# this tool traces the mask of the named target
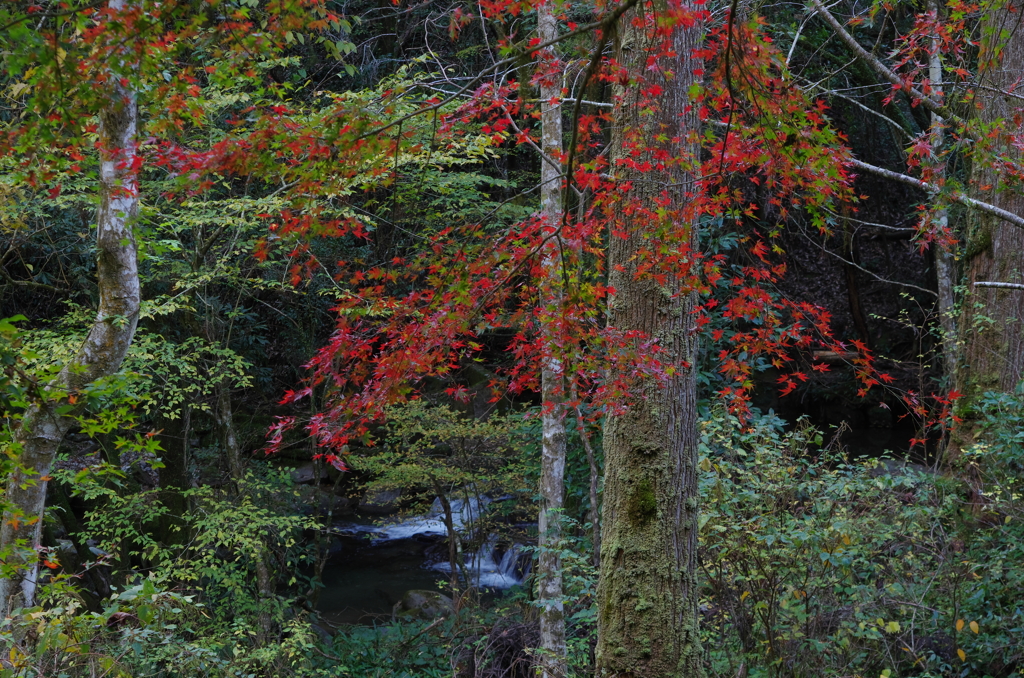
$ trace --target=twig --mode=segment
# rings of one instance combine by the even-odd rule
[[[518,54],[496,62],[471,79],[461,88],[448,97],[441,101],[405,115],[387,124],[360,135],[355,141],[358,141],[383,132],[421,114],[437,110],[454,101],[464,94],[483,77],[505,66],[515,64],[519,58]],[[636,5],[639,0],[628,0],[601,20],[581,27],[552,39],[526,49],[526,53],[531,56],[544,49],[572,37],[598,29],[606,33],[608,28],[618,20],[624,12]]]
[[[937,296],[936,292],[913,284],[884,278],[852,261],[848,260],[842,256],[817,243],[807,235],[802,235],[814,244],[825,253],[838,259],[847,265],[851,266],[883,283],[896,285],[913,289],[933,296]]]

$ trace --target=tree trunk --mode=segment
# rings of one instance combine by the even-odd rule
[[[957,283],[956,252],[947,247],[935,246],[933,256],[936,273],[940,327],[942,334],[942,351],[943,373],[947,378],[947,382],[951,387],[958,370],[960,345],[957,339],[955,309],[955,288]],[[943,69],[940,39],[936,36],[932,41],[932,52],[929,63],[929,76],[933,97],[941,101],[943,97]],[[931,112],[932,157],[939,158],[945,144],[945,132],[942,119],[937,113]],[[949,211],[945,206],[933,212],[933,222],[939,232],[946,230],[949,225]],[[941,18],[943,4],[938,0],[929,0],[929,10],[935,13],[937,19]],[[936,178],[945,178],[944,167]]]
[[[160,441],[162,449],[161,459],[164,465],[159,474],[160,484],[160,499],[169,512],[160,520],[159,539],[166,545],[185,544],[188,540],[183,519],[189,508],[189,503],[185,495],[190,486],[188,470],[191,429],[191,409],[183,404],[179,417],[173,418],[160,418],[157,423],[161,428]]]
[[[697,469],[696,380],[692,365],[697,365],[693,310],[696,300],[670,273],[660,284],[649,277],[637,277],[637,255],[645,246],[645,239],[660,226],[658,198],[669,197],[669,215],[680,209],[694,186],[694,178],[673,164],[661,175],[617,169],[616,180],[634,183],[615,227],[626,235],[611,235],[609,250],[610,286],[616,291],[609,304],[609,324],[622,332],[637,331],[659,340],[668,362],[688,365],[660,383],[649,377],[633,386],[627,413],[607,417],[604,437],[605,463],[600,581],[598,587],[598,618],[597,675],[601,677],[689,678],[703,675],[697,620],[696,554],[698,507]],[[636,15],[632,10],[623,17],[617,60],[631,78],[644,77],[646,88],[625,86],[623,77],[617,80],[617,119],[611,148],[613,159],[624,157],[625,144],[638,140],[641,148],[653,146],[660,137],[669,158],[696,157],[698,148],[686,146],[699,123],[696,111],[688,108],[688,90],[695,81],[694,69],[701,67],[691,55],[701,40],[702,26],[676,27],[671,37],[674,55],[659,63],[660,69],[647,68],[649,36],[634,25]],[[697,232],[694,223],[675,223],[670,226],[686,244],[696,251]],[[656,85],[662,89],[657,112],[647,112],[639,91]]]
[[[844,248],[844,270],[847,286],[848,301],[852,318],[860,341],[868,348],[872,348],[872,340],[863,309],[857,276],[856,266],[859,262],[856,248],[855,235],[850,228],[848,219],[843,218],[844,228],[843,236]]]
[[[577,406],[576,410],[577,420],[577,428],[587,457],[589,469],[589,495],[590,507],[588,513],[588,519],[591,524],[593,548],[593,563],[596,568],[600,566],[600,523],[599,484],[600,480],[598,463],[596,455],[587,432],[587,425],[580,408]],[[575,394],[573,399],[577,400]]]
[[[546,354],[542,366],[542,450],[538,550],[538,586],[537,603],[540,609],[540,652],[538,656],[538,677],[543,678],[562,678],[567,675],[566,645],[560,548],[566,450],[563,362],[560,357],[559,326],[562,303],[559,239],[553,235],[560,226],[563,212],[561,166],[562,143],[561,94],[561,79],[542,58],[540,67],[541,147],[541,212],[545,222],[545,235],[551,236],[542,247],[542,267],[545,278],[541,284],[541,320]],[[557,24],[551,4],[544,2],[538,6],[538,37],[543,43],[557,38]]]
[[[222,447],[226,455],[230,474],[234,482],[236,493],[240,496],[245,490],[245,468],[242,458],[242,454],[233,420],[230,385],[223,379],[218,386],[218,399],[215,417],[219,431]],[[260,611],[258,615],[259,639],[264,642],[270,639],[273,632],[273,620],[271,616],[271,602],[276,594],[273,577],[269,564],[270,548],[258,548],[251,556],[257,576],[256,584],[260,602]]]
[[[966,242],[968,290],[961,327],[965,349],[957,387],[966,397],[965,405],[968,412],[975,399],[987,390],[1012,391],[1024,374],[1024,293],[1015,289],[978,287],[975,282],[1024,283],[1024,230],[984,214],[974,213]],[[982,47],[980,79],[986,86],[1006,91],[1012,89],[1024,68],[1024,30],[1021,26],[1022,8],[1006,6],[991,13],[985,33],[1000,41],[1001,30],[1011,35],[1001,45],[1001,51],[991,64],[984,63],[996,53],[994,44],[986,43]],[[1011,143],[1010,135],[1019,135],[1024,131],[1013,124],[1013,112],[1020,104],[1010,97],[995,94],[985,100],[979,115],[988,126],[996,123],[1000,133],[996,150],[1007,159],[1020,163],[1024,157]],[[1015,214],[1024,214],[1024,198],[1015,187],[1007,186],[998,171],[980,166],[977,160],[973,178],[979,198]],[[962,442],[969,441],[971,428],[968,420],[960,437]]]
[[[131,225],[138,209],[138,193],[134,170],[137,109],[134,94],[118,76],[106,81],[108,100],[99,113],[98,144],[100,151],[100,202],[97,217],[97,276],[100,299],[96,320],[76,355],[47,389],[48,394],[79,391],[98,379],[114,374],[119,369],[134,336],[140,304],[140,292],[135,241]],[[0,552],[16,569],[10,578],[0,579],[0,618],[15,609],[33,605],[38,573],[37,547],[40,539],[48,476],[59,444],[75,420],[67,413],[59,415],[58,410],[71,402],[65,397],[50,401],[45,397],[27,409],[15,437],[18,468],[8,480],[5,497],[8,504],[0,531]],[[118,13],[126,7],[127,0],[109,0],[110,9]]]

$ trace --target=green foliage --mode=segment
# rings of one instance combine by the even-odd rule
[[[977,403],[975,415],[977,419],[979,438],[983,441],[971,448],[966,459],[980,462],[989,473],[996,473],[1002,484],[1009,483],[1016,487],[1017,479],[1024,475],[1024,382],[1020,382],[1013,393],[993,392],[985,392]]]
[[[412,490],[425,499],[434,496],[440,491],[455,498],[458,491],[470,491],[476,494],[504,494],[522,487],[522,460],[510,453],[520,441],[519,418],[514,416],[493,415],[485,420],[478,420],[457,412],[447,405],[433,405],[421,399],[388,409],[388,435],[379,448],[371,448],[367,455],[352,455],[346,458],[354,470],[370,473],[373,479],[367,485],[369,490],[392,489]]]
[[[312,649],[321,641],[291,597],[261,595],[256,585],[254,556],[267,552],[288,590],[296,590],[309,552],[301,541],[302,530],[312,527],[311,520],[295,514],[297,494],[286,473],[249,473],[234,496],[207,486],[190,492],[195,509],[184,517],[180,528],[191,536],[183,547],[169,547],[153,539],[151,525],[166,513],[157,492],[119,494],[121,471],[105,465],[78,473],[73,480],[75,491],[94,506],[80,536],[82,542],[96,543],[101,561],[88,566],[114,569],[131,582],[107,600],[97,612],[84,609],[71,574],[54,574],[40,592],[42,607],[21,611],[0,627],[0,641],[11,647],[10,666],[0,670],[0,678],[59,675],[84,676],[100,672],[113,677],[199,676],[220,677],[310,675]],[[269,638],[258,637],[260,615],[267,615],[278,630]]]
[[[593,544],[588,536],[573,536],[579,534],[589,535],[589,525],[584,525],[563,516],[561,520],[561,538],[559,542],[546,548],[557,552],[562,565],[562,596],[566,626],[567,662],[571,676],[592,676],[591,655],[597,639],[597,613],[596,594],[598,571],[593,562]],[[527,591],[525,587],[511,597],[512,602],[526,596]],[[540,607],[536,599],[525,602],[535,607]],[[533,551],[539,555],[544,549],[534,546]]]
[[[984,514],[973,513],[964,498],[969,489],[960,483],[887,460],[852,466],[827,450],[815,457],[816,433],[802,424],[785,434],[778,419],[763,418],[747,428],[721,412],[703,423],[701,558],[704,577],[703,633],[711,664],[717,675],[783,676],[914,675],[941,676],[1007,676],[1024,656],[1019,595],[1024,578],[1016,565],[1024,554],[1020,509],[1010,503],[988,506]]]
[[[317,662],[317,669],[309,675],[335,678],[448,678],[451,674],[449,643],[446,639],[453,632],[453,623],[447,620],[440,624],[415,619],[372,627],[353,627],[341,630],[324,650],[331,659],[325,662],[323,656]]]

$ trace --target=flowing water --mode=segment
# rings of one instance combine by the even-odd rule
[[[336,624],[369,623],[390,618],[392,608],[409,589],[445,591],[450,577],[445,524],[440,502],[436,500],[428,514],[388,523],[356,521],[335,524],[335,534],[342,546],[326,565],[323,575],[324,588],[319,596],[318,609],[328,621]],[[484,590],[501,591],[521,583],[529,568],[529,554],[520,543],[503,545],[497,533],[487,536],[480,548],[465,554],[465,574],[474,586]],[[490,499],[452,500],[453,524],[460,535],[470,534]]]

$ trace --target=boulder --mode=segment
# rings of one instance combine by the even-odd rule
[[[316,475],[316,471],[314,462],[309,462],[295,467],[291,469],[291,474],[293,481],[297,484],[304,484],[314,482]]]
[[[410,590],[405,593],[400,601],[393,606],[393,618],[413,618],[427,620],[434,619],[454,611],[454,604],[452,599],[436,591],[424,590]]]
[[[393,513],[398,510],[398,501],[401,495],[401,490],[395,489],[387,489],[367,493],[359,503],[359,510],[368,513],[379,515],[385,515]]]

